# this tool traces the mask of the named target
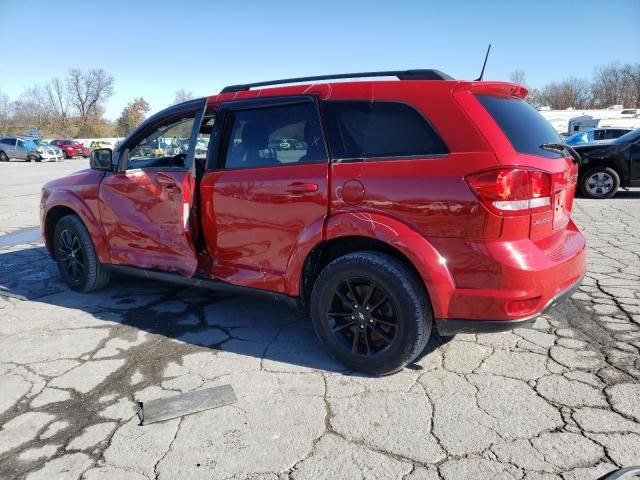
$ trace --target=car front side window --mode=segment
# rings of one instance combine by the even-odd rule
[[[185,161],[190,149],[190,141],[195,119],[194,116],[171,119],[170,122],[157,127],[144,137],[130,146],[126,170],[157,167],[169,167],[186,168]]]

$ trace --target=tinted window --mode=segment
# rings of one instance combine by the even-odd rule
[[[447,149],[442,140],[421,114],[409,105],[394,102],[342,101],[330,101],[322,103],[331,153],[334,159],[357,159],[414,156],[425,156],[447,153]]]
[[[478,95],[477,97],[484,107],[500,127],[509,140],[513,147],[517,152],[552,158],[563,157],[562,153],[540,149],[540,145],[547,143],[563,143],[561,138],[553,128],[536,110],[523,100],[513,97],[500,97],[485,95]]]
[[[15,146],[15,139],[6,138],[1,140],[0,139],[0,143],[8,145]]]
[[[231,130],[225,162],[225,168],[245,168],[283,165],[326,161],[326,152],[315,104],[310,103],[273,107],[251,110],[235,111],[230,113]]]
[[[65,145],[73,145],[77,142],[69,140],[66,140],[62,143]]]
[[[635,141],[640,139],[640,129],[637,129],[623,135],[612,141],[612,143],[617,144],[622,144],[630,142],[635,142]]]
[[[611,129],[606,131],[605,138],[608,139],[615,139],[628,132],[627,130],[613,129]]]

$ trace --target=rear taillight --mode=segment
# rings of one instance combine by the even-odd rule
[[[471,188],[485,205],[492,211],[501,215],[509,215],[526,214],[551,209],[551,175],[537,170],[501,168],[470,175],[466,179]]]

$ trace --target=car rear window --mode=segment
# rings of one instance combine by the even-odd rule
[[[540,149],[540,145],[547,143],[563,143],[562,139],[554,129],[536,110],[523,100],[515,97],[500,97],[489,95],[477,95],[478,99],[500,127],[516,151],[525,154],[529,154],[551,158],[558,158],[564,155],[558,152]]]
[[[448,152],[444,143],[435,130],[416,109],[404,103],[385,101],[327,101],[322,103],[328,139],[333,159],[344,160],[380,158],[393,158],[411,156],[427,156],[444,154]]]

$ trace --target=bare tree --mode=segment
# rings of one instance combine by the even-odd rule
[[[48,101],[46,89],[39,85],[34,86],[26,89],[25,91],[15,103],[14,119],[26,129],[34,127],[42,131],[51,124],[52,118],[52,109]]]
[[[79,117],[80,123],[80,136],[91,135],[91,127],[88,121],[95,110],[106,102],[113,94],[113,88],[114,78],[101,69],[95,69],[84,72],[78,69],[70,69],[68,77],[66,87],[70,102],[75,109]]]
[[[541,95],[541,91],[535,88],[530,88],[527,95],[526,100],[530,105],[537,109],[546,105]]]
[[[622,93],[625,81],[625,76],[622,70],[617,63],[611,63],[604,66],[600,66],[595,69],[592,85],[594,100],[594,104],[601,108],[605,108],[614,105],[622,104]]]
[[[68,98],[64,84],[59,78],[53,78],[45,87],[49,104],[53,110],[54,124],[59,133],[67,136],[69,132],[69,113]]]
[[[194,98],[192,93],[191,91],[187,91],[183,89],[179,90],[175,92],[175,97],[174,101],[172,105],[173,105],[185,102]]]
[[[569,107],[578,108],[586,108],[590,106],[591,100],[591,86],[587,80],[574,77],[570,77],[562,82],[561,83],[563,92],[564,100]]]
[[[633,107],[640,108],[640,63],[638,64],[628,64],[623,67],[622,70],[624,78],[624,85],[622,93],[622,104],[626,107]]]
[[[515,69],[509,76],[509,78],[511,82],[526,86],[526,73],[525,71],[520,69]]]
[[[7,134],[10,123],[12,116],[12,105],[9,96],[1,91],[0,92],[0,134]]]
[[[554,109],[581,108],[589,107],[591,103],[591,88],[588,81],[574,77],[570,77],[560,82],[552,82],[543,87],[540,93],[539,101],[541,105],[549,106]]]

